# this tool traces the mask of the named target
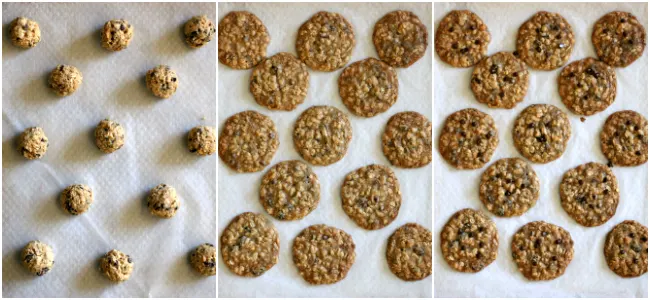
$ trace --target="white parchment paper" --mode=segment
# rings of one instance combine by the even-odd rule
[[[374,163],[391,165],[381,151],[381,135],[388,119],[397,112],[412,110],[417,111],[431,119],[431,58],[432,44],[430,40],[425,56],[408,69],[397,69],[399,84],[398,102],[386,112],[369,119],[354,116],[340,100],[337,81],[342,70],[327,73],[310,71],[310,85],[306,101],[291,112],[275,112],[257,104],[249,90],[250,70],[238,71],[219,63],[219,126],[230,116],[241,111],[252,109],[268,116],[275,122],[280,139],[280,145],[269,167],[260,172],[249,174],[238,174],[228,168],[221,160],[218,164],[219,204],[219,234],[236,215],[248,211],[263,213],[272,220],[280,235],[280,252],[279,263],[260,277],[252,279],[235,276],[220,260],[218,276],[219,297],[230,297],[431,297],[432,277],[416,282],[405,282],[391,273],[385,258],[387,240],[394,230],[408,222],[416,222],[431,230],[431,165],[413,170],[392,168],[399,180],[403,197],[399,215],[390,225],[380,230],[370,231],[360,228],[345,214],[341,206],[340,187],[346,174],[360,167]],[[301,158],[294,148],[292,140],[293,125],[300,113],[315,105],[331,105],[343,111],[349,117],[353,130],[353,137],[347,155],[340,161],[327,167],[313,167],[321,183],[321,198],[317,209],[300,221],[280,222],[267,214],[257,198],[261,178],[270,167],[282,161]],[[377,57],[372,40],[373,25],[386,13],[399,9],[413,11],[431,32],[431,4],[402,4],[286,3],[261,4],[243,3],[220,3],[218,9],[219,20],[233,10],[247,10],[258,16],[268,28],[271,38],[267,53],[289,52],[295,54],[295,42],[298,28],[315,13],[324,10],[341,13],[353,25],[357,43],[349,63],[370,57]],[[356,246],[356,261],[345,279],[333,285],[311,286],[300,276],[292,260],[291,247],[294,239],[300,231],[311,225],[322,223],[342,229],[352,236]]]
[[[215,4],[102,3],[88,4],[3,3],[3,84],[2,95],[3,109],[2,290],[5,297],[216,297],[215,278],[199,276],[189,265],[189,252],[202,243],[215,243],[216,156],[199,157],[187,152],[186,137],[191,128],[198,125],[215,126],[215,62],[216,40],[201,49],[192,49],[185,45],[182,27],[192,16],[204,14],[215,21]],[[31,276],[20,264],[19,253],[28,241],[38,239],[50,245],[55,252],[55,266],[43,277]],[[177,215],[170,220],[151,216],[145,204],[148,191],[159,183],[166,183],[176,188],[181,202]],[[114,247],[128,254],[135,260],[135,269],[128,281],[114,285],[98,271],[98,259]],[[136,29],[129,48],[119,52],[109,52],[101,47],[99,30],[109,19],[126,18]],[[154,97],[145,86],[145,72],[158,64],[169,64],[179,75],[179,88],[172,98],[165,100]],[[101,153],[94,144],[93,131],[98,122],[106,116],[120,122],[126,130],[126,144],[122,149],[109,155]],[[58,98],[47,86],[47,77],[56,64],[72,64],[83,73],[83,84],[72,96]],[[76,183],[85,183],[93,189],[95,199],[89,211],[79,216],[71,216],[61,209],[57,198],[64,187]],[[42,40],[35,48],[24,50],[14,47],[7,36],[8,24],[19,15],[38,21],[42,32]],[[41,126],[51,141],[47,153],[41,160],[27,161],[16,150],[16,138],[26,127]]]
[[[578,224],[562,209],[559,198],[559,186],[562,176],[568,169],[591,161],[608,163],[600,149],[599,134],[606,117],[619,110],[634,110],[647,117],[647,75],[648,57],[647,52],[629,67],[616,69],[618,87],[616,101],[605,111],[589,117],[583,122],[566,108],[559,98],[556,81],[561,69],[550,71],[530,71],[530,85],[525,99],[512,110],[491,109],[475,100],[469,85],[473,68],[459,69],[446,64],[435,54],[434,130],[436,144],[445,118],[453,112],[470,107],[476,108],[492,116],[499,131],[500,143],[491,160],[483,169],[469,171],[459,171],[447,164],[436,149],[434,154],[435,172],[435,221],[434,240],[438,241],[441,229],[455,211],[468,207],[485,211],[495,222],[499,231],[499,253],[496,261],[477,274],[459,273],[450,268],[442,256],[439,245],[435,244],[435,284],[434,293],[436,297],[648,297],[648,275],[629,279],[623,279],[608,269],[603,253],[604,240],[608,232],[617,224],[630,218],[647,226],[648,196],[648,164],[636,167],[615,167],[613,171],[618,180],[620,191],[620,202],[615,216],[600,227],[587,228]],[[514,146],[511,133],[514,119],[527,106],[536,103],[553,104],[568,114],[572,127],[572,134],[564,154],[557,160],[547,164],[532,164],[540,180],[541,190],[537,204],[521,217],[509,218],[497,218],[487,210],[479,199],[478,189],[481,173],[491,164],[500,158],[521,156]],[[573,27],[576,43],[570,61],[596,55],[590,39],[593,25],[602,15],[614,10],[628,11],[634,14],[647,29],[647,4],[619,4],[519,3],[495,4],[436,3],[434,17],[436,26],[449,11],[456,9],[468,9],[478,14],[487,25],[492,36],[488,51],[489,55],[502,51],[514,51],[518,27],[537,11],[543,10],[561,13]],[[563,276],[549,282],[530,282],[521,275],[511,257],[510,244],[514,233],[523,225],[534,220],[543,220],[560,226],[569,231],[574,241],[574,258]]]

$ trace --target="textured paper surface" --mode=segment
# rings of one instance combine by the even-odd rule
[[[194,50],[185,45],[182,27],[192,16],[204,14],[215,21],[215,4],[30,4],[4,3],[3,8],[3,214],[2,282],[4,297],[212,297],[216,295],[214,277],[199,276],[189,265],[189,252],[202,243],[215,243],[215,197],[216,156],[199,157],[187,152],[186,137],[191,128],[198,125],[215,126],[215,62],[216,40],[201,49]],[[19,253],[28,242],[37,238],[53,247],[56,265],[43,277],[31,276],[20,264]],[[147,192],[159,183],[166,183],[175,187],[182,203],[177,215],[169,220],[151,216],[146,206]],[[114,247],[128,254],[135,260],[135,269],[128,281],[115,285],[100,273],[98,263],[100,257]],[[125,18],[136,28],[130,47],[120,52],[110,52],[100,47],[100,30],[107,20]],[[98,122],[106,116],[120,122],[126,130],[126,144],[122,149],[109,155],[101,153],[94,144],[93,131]],[[165,100],[154,97],[145,86],[145,72],[159,64],[169,64],[179,75],[179,88],[172,98]],[[71,64],[80,69],[84,78],[81,88],[71,96],[59,99],[47,86],[47,77],[56,64]],[[39,22],[43,39],[35,48],[24,50],[14,47],[6,36],[8,25],[17,16],[25,16]],[[95,199],[89,211],[79,216],[71,216],[62,210],[58,201],[59,194],[67,185],[84,182],[93,189]],[[16,150],[16,136],[29,126],[41,126],[51,142],[47,154],[38,161],[27,161]]]
[[[630,279],[621,278],[608,268],[603,253],[604,240],[607,234],[616,224],[628,219],[635,220],[647,226],[647,196],[648,164],[631,168],[615,167],[613,171],[618,180],[620,191],[620,201],[616,214],[606,223],[596,228],[586,228],[577,223],[562,209],[559,198],[559,186],[563,174],[569,169],[591,161],[608,163],[600,149],[599,132],[606,118],[614,112],[627,109],[636,111],[647,117],[647,73],[648,57],[646,49],[642,57],[626,68],[616,70],[618,88],[615,102],[605,111],[586,118],[585,122],[580,122],[580,117],[570,112],[560,100],[556,81],[561,69],[550,71],[530,71],[530,85],[525,99],[512,110],[491,109],[475,100],[469,85],[473,68],[459,69],[445,64],[435,53],[434,126],[435,142],[437,146],[441,127],[448,114],[469,107],[476,108],[492,116],[499,132],[499,145],[489,163],[479,170],[459,171],[447,164],[436,149],[434,154],[435,170],[435,241],[439,241],[441,229],[455,211],[468,207],[485,211],[495,222],[499,232],[499,251],[497,260],[476,275],[457,272],[450,268],[442,256],[439,244],[434,245],[435,284],[434,293],[435,297],[648,297],[648,275]],[[547,164],[532,164],[541,184],[540,197],[536,205],[521,217],[499,218],[488,212],[477,195],[481,173],[491,164],[500,158],[521,156],[514,146],[511,131],[516,116],[526,107],[536,103],[553,104],[568,114],[572,127],[572,134],[564,154],[557,160]],[[456,9],[468,9],[476,13],[487,25],[492,37],[488,50],[489,55],[502,51],[514,51],[518,27],[536,12],[542,10],[561,13],[573,27],[576,43],[569,62],[596,55],[590,39],[593,25],[602,15],[614,10],[631,11],[647,29],[647,4],[575,4],[561,3],[547,4],[519,3],[497,4],[473,4],[437,3],[435,7],[434,18],[436,26],[449,11]],[[563,276],[549,282],[532,282],[525,279],[518,270],[511,256],[510,245],[514,233],[523,225],[534,220],[543,220],[560,226],[569,231],[574,241],[574,258]]]
[[[224,297],[396,297],[431,297],[432,277],[416,282],[404,282],[391,273],[385,258],[387,238],[399,227],[408,222],[416,222],[431,230],[431,165],[413,170],[392,168],[399,180],[403,198],[398,218],[382,230],[370,231],[358,227],[342,210],[340,195],[340,187],[346,174],[365,165],[376,164],[391,165],[381,151],[381,135],[388,118],[398,112],[412,110],[420,112],[430,120],[431,114],[431,58],[432,44],[430,39],[425,56],[408,69],[397,69],[399,81],[399,94],[397,102],[388,111],[369,119],[353,116],[339,98],[337,80],[342,70],[327,73],[310,71],[310,85],[305,102],[289,113],[272,111],[257,104],[249,90],[250,70],[237,71],[219,63],[219,123],[221,127],[229,116],[242,111],[252,109],[270,117],[276,125],[280,139],[280,145],[270,165],[261,172],[240,175],[230,169],[220,160],[218,164],[219,180],[219,235],[235,215],[248,211],[262,213],[273,221],[280,234],[280,255],[278,264],[258,278],[246,278],[235,276],[220,260],[218,276],[219,296]],[[331,105],[343,111],[349,118],[353,131],[353,138],[346,156],[340,161],[330,166],[313,168],[321,183],[321,198],[318,207],[301,221],[280,222],[267,214],[258,199],[258,191],[262,176],[274,165],[282,161],[301,158],[294,148],[292,140],[293,125],[300,113],[315,105]],[[353,26],[357,42],[350,63],[369,57],[377,57],[372,40],[373,25],[386,13],[399,9],[414,11],[431,32],[431,4],[351,4],[335,3],[285,4],[281,3],[265,4],[221,3],[218,8],[219,21],[230,11],[247,10],[258,16],[265,24],[272,38],[267,53],[289,52],[296,55],[295,44],[298,28],[316,12],[323,10],[341,13]],[[333,285],[311,286],[300,276],[292,260],[291,248],[293,240],[301,230],[311,225],[322,223],[340,228],[351,235],[356,245],[356,261],[345,279]]]

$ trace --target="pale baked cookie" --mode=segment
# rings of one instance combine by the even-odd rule
[[[567,213],[577,222],[583,226],[592,227],[601,225],[608,221],[616,212],[619,201],[619,189],[615,175],[606,165],[591,162],[569,170],[564,175],[560,187],[560,197],[562,206]]]
[[[272,110],[279,110],[290,111],[294,109],[305,100],[309,86],[309,74],[306,65],[290,53],[282,52],[265,59],[254,68],[250,78],[249,88],[257,103]]]
[[[560,67],[566,63],[570,57],[575,43],[573,30],[571,26],[564,17],[557,13],[553,13],[544,11],[540,11],[535,14],[520,27],[517,38],[517,51],[515,55],[521,59],[532,68],[542,70],[552,70]]]
[[[234,218],[223,232],[221,236],[221,254],[225,265],[234,273],[240,276],[251,277],[257,277],[263,274],[271,268],[278,262],[279,250],[279,236],[275,227],[267,218],[260,214],[248,212],[241,214]]]
[[[368,117],[372,117],[386,111],[397,101],[398,93],[398,81],[397,74],[394,69],[382,61],[372,58],[368,58],[361,61],[356,62],[346,67],[338,78],[339,93],[344,103],[349,110],[357,116]]]
[[[489,265],[497,258],[499,241],[498,232],[495,223],[485,214],[480,211],[467,208],[456,212],[449,220],[442,229],[440,246],[444,257],[450,267],[460,272],[475,273],[480,271]]]
[[[375,24],[373,34],[373,43],[380,59],[393,67],[407,68],[424,56],[428,43],[428,33],[426,27],[415,14],[409,11],[405,11],[398,10],[389,13],[385,15]]]
[[[180,202],[177,196],[176,190],[171,186],[164,184],[160,184],[155,187],[151,189],[147,199],[147,206],[151,214],[163,218],[172,218],[176,213],[180,206]]]
[[[45,134],[44,130],[40,127],[31,127],[24,130],[19,137],[18,144],[18,151],[26,158],[31,160],[36,159],[40,159],[46,152],[49,145],[49,141]]]
[[[54,263],[54,254],[50,246],[37,240],[28,243],[23,249],[21,253],[21,259],[23,266],[25,266],[30,273],[38,276],[42,276],[49,272],[52,268]]]
[[[571,135],[571,125],[566,114],[556,107],[552,105],[542,104],[535,104],[529,106],[521,112],[515,121],[513,128],[513,137],[515,146],[522,155],[533,162],[538,163],[547,163],[555,160],[561,156],[565,150],[569,139]]]
[[[131,24],[127,21],[123,19],[117,19],[106,22],[101,32],[101,43],[102,47],[108,50],[113,51],[120,51],[127,48],[131,41],[133,37],[134,33],[134,29]]]
[[[204,15],[199,16],[195,16],[186,22],[184,26],[184,30],[185,40],[188,45],[193,48],[199,48],[209,43],[215,35],[216,31],[214,23]]]
[[[473,72],[471,82],[471,89],[476,99],[492,108],[503,108],[510,109],[523,100],[527,92],[529,81],[529,73],[524,62],[515,57],[514,55],[508,52],[499,52],[482,60],[477,64]]]
[[[33,20],[23,17],[19,17],[13,20],[9,26],[9,33],[12,44],[18,47],[26,49],[31,48],[35,46],[41,41],[41,33],[40,28],[37,22]]]
[[[355,245],[351,236],[341,229],[320,224],[322,225],[313,225],[305,229],[294,239],[292,249],[293,261],[302,277],[311,284],[332,284],[344,279],[355,260]]]
[[[468,10],[454,10],[447,14],[440,23],[436,31],[435,42],[435,50],[441,60],[455,67],[469,67],[474,65],[486,56],[488,47],[491,37],[487,27],[481,19],[475,14]]]
[[[234,69],[249,69],[253,67],[266,57],[266,52],[270,39],[267,29],[259,18],[250,12],[242,11],[234,11],[229,13],[219,22],[218,29],[218,57],[220,62]]]
[[[78,215],[83,213],[87,211],[90,207],[93,202],[93,194],[92,190],[89,186],[82,184],[76,184],[68,186],[61,194],[60,199],[61,205],[64,210],[69,213],[73,215]]]
[[[508,217],[519,216],[523,214],[536,204],[539,197],[540,189],[540,185],[538,177],[532,167],[522,159],[518,158],[505,158],[499,160],[486,169],[481,177],[479,189],[479,195],[480,199],[489,211],[500,217]]]
[[[104,255],[100,260],[100,269],[108,279],[112,281],[119,282],[124,281],[129,279],[134,267],[134,263],[131,257],[118,250],[113,249]]]
[[[592,33],[592,42],[595,48],[596,53],[600,60],[613,67],[626,67],[637,59],[643,54],[646,43],[646,36],[645,29],[635,16],[626,12],[615,11],[607,14],[600,18],[595,24]]]
[[[423,279],[432,274],[432,233],[427,229],[415,223],[408,223],[398,228],[389,238],[386,253],[386,258],[391,272],[401,279],[407,281],[415,281]]]
[[[312,16],[309,20],[302,24],[297,34],[296,49],[299,58],[308,66],[314,70],[328,72],[336,70],[343,67],[350,59],[356,43],[355,36],[352,25],[341,14],[323,11],[320,11]]]
[[[294,126],[293,137],[294,146],[301,157],[312,164],[324,166],[332,164],[343,158],[347,151],[350,142],[352,138],[352,129],[349,121],[346,115],[337,108],[330,106],[313,106],[302,113],[299,117]]]
[[[609,268],[621,277],[637,277],[647,273],[648,265],[648,231],[647,227],[635,221],[630,220],[626,220],[614,227],[608,234],[605,241],[604,250],[604,254]]]
[[[571,63],[564,68],[558,77],[558,83],[559,93],[563,102],[569,110],[576,114],[580,115],[589,116],[604,110],[615,101],[617,87],[616,76],[614,69],[606,64],[593,58],[587,58],[582,60],[576,61]]]
[[[311,168],[306,164],[297,160],[291,160],[278,163],[269,170],[264,176],[260,185],[259,198],[260,202],[268,213],[279,220],[297,220],[301,219],[310,213],[318,206],[320,198],[320,184],[318,178]]]
[[[218,150],[220,158],[232,169],[238,172],[256,172],[261,170],[269,164],[279,145],[279,141],[276,128],[272,120],[268,117],[254,111],[245,111],[234,115],[227,119],[219,137],[219,145]]]
[[[606,158],[614,165],[623,166],[637,166],[646,163],[648,158],[648,123],[646,118],[639,113],[629,110],[615,112],[609,116],[604,125],[600,134],[600,139],[601,149]]]
[[[489,161],[499,142],[498,132],[493,119],[488,115],[476,109],[469,108],[458,111],[448,116],[441,131],[439,142],[439,150],[444,159],[455,168],[460,169],[479,169]]]
[[[424,116],[416,112],[411,111],[394,114],[389,120],[384,130],[382,137],[382,149],[385,156],[390,161],[392,165],[403,168],[417,168],[422,167],[430,163],[432,159],[432,125]]]
[[[156,96],[160,98],[168,98],[172,96],[176,91],[178,87],[179,81],[176,72],[172,70],[169,66],[163,65],[159,65],[146,72],[146,85],[149,90]]]
[[[82,83],[83,78],[82,74],[76,67],[68,65],[58,65],[50,74],[48,81],[49,86],[57,95],[61,96],[65,96],[69,95],[73,93],[79,88]]]
[[[95,144],[102,152],[107,153],[111,153],[116,151],[122,148],[125,143],[125,131],[123,127],[118,123],[108,119],[103,119],[97,126],[95,130]]]
[[[204,276],[212,276],[216,275],[216,249],[214,245],[209,243],[204,243],[192,251],[190,255],[190,263],[195,270],[200,274]]]
[[[188,148],[190,152],[202,156],[213,155],[216,151],[216,139],[215,128],[208,126],[196,126],[189,131],[188,138]]]
[[[518,230],[513,237],[511,245],[512,257],[517,265],[519,270],[527,279],[535,281],[555,279],[563,274],[573,258],[574,251],[573,244],[570,233],[561,227],[541,221],[535,221],[525,225]]]

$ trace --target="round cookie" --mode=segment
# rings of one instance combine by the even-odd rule
[[[37,22],[33,20],[23,17],[19,17],[14,19],[9,26],[9,31],[10,39],[13,45],[22,48],[26,49],[31,48],[35,46],[41,41],[41,33],[40,28]]]
[[[646,118],[639,113],[629,110],[615,112],[609,116],[604,125],[600,134],[600,139],[601,149],[603,153],[612,164],[620,166],[637,166],[646,163],[648,159],[648,123]]]
[[[499,240],[498,231],[494,222],[485,214],[480,211],[467,208],[457,212],[450,218],[441,231],[441,241],[440,245],[444,259],[446,260],[450,267],[460,272],[475,273],[482,270],[493,262],[497,258]]]
[[[100,269],[106,277],[112,281],[119,282],[123,281],[128,280],[132,272],[134,267],[134,263],[131,257],[118,250],[113,249],[104,255],[100,260]]]
[[[102,152],[107,153],[111,153],[116,151],[123,147],[125,140],[125,131],[123,127],[118,123],[108,119],[103,119],[97,126],[95,130],[95,144]]]
[[[508,52],[499,52],[491,56],[487,57],[479,62],[474,69],[471,82],[471,89],[476,99],[492,108],[504,108],[509,109],[514,107],[517,103],[522,102],[527,92],[529,81],[529,73],[524,62],[515,57],[514,55]]]
[[[216,275],[216,249],[214,245],[209,243],[204,243],[192,251],[190,255],[190,263],[195,270],[200,274],[204,276],[212,276]]]
[[[254,68],[250,78],[250,83],[249,88],[257,103],[272,110],[279,110],[290,111],[294,109],[305,100],[309,86],[309,73],[305,64],[290,53],[282,52],[265,59]]]
[[[581,60],[572,62],[564,68],[558,77],[558,83],[559,93],[563,102],[569,110],[576,114],[580,115],[589,116],[604,110],[615,101],[617,87],[616,76],[614,69],[606,64],[593,58],[588,58]]]
[[[18,151],[26,158],[30,160],[39,159],[44,156],[47,151],[49,144],[48,140],[43,129],[39,127],[31,127],[24,130],[19,137],[18,144]]]
[[[552,105],[542,104],[535,104],[529,106],[521,112],[515,121],[513,128],[513,137],[516,148],[522,155],[531,161],[537,163],[548,163],[560,157],[566,149],[566,145],[571,135],[571,125],[566,114],[556,107]]]
[[[185,23],[184,28],[185,42],[192,48],[199,48],[209,43],[212,39],[216,33],[216,29],[214,23],[204,15],[199,16],[195,16],[193,17]]]
[[[515,56],[517,56],[532,68],[540,70],[552,70],[562,66],[569,60],[575,43],[573,30],[571,26],[564,17],[557,13],[553,13],[544,11],[540,11],[535,14],[520,27],[517,38],[517,51]]]
[[[93,202],[93,193],[91,188],[86,185],[82,184],[75,184],[69,186],[61,193],[60,198],[61,205],[64,210],[69,213],[73,215],[78,215],[83,213],[87,211],[90,207]]]
[[[218,57],[220,62],[234,69],[249,69],[255,66],[266,57],[266,51],[267,47],[270,42],[270,38],[267,29],[259,18],[250,12],[242,11],[234,11],[229,13],[219,22],[218,29]]]
[[[615,11],[607,14],[600,18],[595,24],[592,33],[592,42],[595,48],[596,53],[600,60],[613,67],[625,67],[629,65],[637,59],[643,54],[646,42],[646,36],[645,29],[641,23],[632,14],[625,12]]]
[[[215,128],[208,126],[196,126],[189,131],[188,138],[188,148],[190,152],[202,156],[206,156],[214,154],[216,151],[216,139]]]
[[[234,218],[223,232],[221,236],[221,254],[225,265],[234,273],[240,276],[251,277],[257,277],[263,274],[278,262],[279,250],[279,236],[277,230],[267,218],[260,214],[247,212],[241,214]]]
[[[498,133],[494,120],[488,115],[476,109],[468,108],[456,112],[448,116],[441,131],[439,139],[439,150],[444,159],[455,168],[460,169],[479,169],[489,161],[499,142]]]
[[[176,213],[180,205],[180,201],[178,199],[176,191],[173,187],[165,184],[159,184],[159,185],[150,190],[147,200],[147,206],[151,214],[163,218],[172,218]]]
[[[134,33],[134,28],[127,21],[123,19],[117,20],[111,20],[106,22],[101,32],[101,43],[102,47],[108,50],[113,51],[120,51],[127,48],[131,41],[133,37]]]
[[[149,90],[157,97],[166,99],[172,96],[176,91],[178,87],[178,77],[175,71],[171,70],[170,66],[163,65],[159,65],[146,72],[146,85]]]
[[[432,233],[427,229],[415,223],[408,223],[395,230],[388,240],[388,244],[386,250],[386,258],[391,272],[401,279],[407,281],[415,281],[423,279],[432,274]]]
[[[417,168],[422,167],[430,163],[432,159],[432,125],[424,116],[416,112],[410,111],[395,114],[390,118],[382,135],[382,149],[384,154],[393,166],[404,168]]]
[[[473,66],[486,56],[491,37],[487,27],[481,19],[475,14],[468,10],[453,10],[444,17],[440,22],[436,31],[435,42],[435,50],[441,60],[454,67],[461,67],[463,68]]]
[[[567,213],[577,222],[583,226],[592,227],[601,225],[608,221],[615,213],[619,202],[619,190],[616,178],[613,172],[605,165],[597,163],[591,162],[569,170],[564,175],[560,187],[560,198],[562,206]]]
[[[54,255],[52,250],[50,246],[37,240],[28,243],[23,249],[21,253],[21,259],[23,266],[25,266],[30,273],[38,276],[42,276],[49,272],[52,268],[54,263]]]
[[[389,13],[385,15],[375,24],[373,34],[373,43],[380,59],[393,67],[407,68],[424,56],[428,43],[428,33],[426,27],[415,14],[409,11],[405,11],[398,10]]]
[[[342,207],[345,212],[356,224],[365,229],[370,230],[380,229],[391,223],[398,215],[401,204],[401,193],[398,180],[394,173],[388,167],[377,165],[369,165],[351,172],[347,174],[341,188]]]
[[[351,125],[346,115],[337,108],[330,106],[313,106],[302,113],[299,117],[294,126],[293,137],[294,146],[301,157],[310,163],[316,165],[324,166],[332,164],[343,158],[347,151],[350,142],[352,138],[352,130]]]
[[[318,178],[311,168],[306,164],[297,160],[291,160],[278,163],[269,170],[264,176],[260,185],[259,198],[260,202],[268,213],[277,219],[282,220],[297,220],[301,219],[310,213],[318,206],[320,198],[320,184]]]
[[[308,66],[314,70],[328,72],[336,70],[343,67],[350,59],[356,43],[355,36],[351,23],[338,13],[320,11],[312,16],[309,20],[302,24],[297,34],[296,49],[299,58]]]
[[[488,210],[499,217],[508,217],[519,216],[523,214],[536,204],[539,197],[540,189],[540,185],[538,177],[532,167],[525,160],[518,158],[505,158],[497,161],[485,170],[481,177],[479,189],[479,195],[480,199]]]
[[[256,172],[265,168],[271,161],[279,145],[279,141],[276,128],[272,120],[268,117],[254,111],[245,111],[234,115],[227,119],[219,137],[219,145],[218,150],[220,158],[232,169],[237,172]]]
[[[350,235],[340,229],[321,224],[319,225],[313,225],[305,229],[294,239],[292,249],[293,261],[302,277],[311,284],[332,284],[344,279],[355,260],[355,245]]]
[[[49,86],[57,95],[61,96],[65,96],[69,95],[73,93],[79,88],[82,83],[83,78],[82,74],[76,67],[68,65],[58,65],[50,74],[48,81]]]
[[[343,102],[349,110],[357,116],[366,117],[372,117],[386,111],[397,101],[398,95],[398,79],[397,74],[394,69],[382,61],[372,58],[368,58],[361,61],[356,62],[346,67],[338,78],[339,93]]]
[[[512,256],[520,272],[528,279],[533,281],[548,280],[552,280],[564,274],[565,270],[573,258],[574,251],[573,244],[570,233],[561,227],[541,221],[537,221],[528,223],[519,229],[513,237],[511,245]]]
[[[630,220],[626,220],[614,227],[608,234],[605,241],[604,250],[604,254],[609,268],[621,277],[637,277],[647,273],[648,265],[648,231],[647,227],[635,221]]]

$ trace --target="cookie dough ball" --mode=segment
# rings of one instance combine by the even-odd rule
[[[31,273],[35,275],[40,276],[44,275],[52,269],[54,262],[54,255],[51,247],[46,244],[36,240],[28,243],[23,250],[21,254],[21,259],[23,264],[27,269]]]
[[[133,261],[131,257],[118,250],[113,249],[103,256],[100,261],[100,269],[111,281],[115,281],[119,282],[123,281],[128,280],[133,270],[134,266]]]
[[[91,188],[86,185],[80,184],[76,184],[68,186],[61,194],[60,201],[62,206],[65,211],[73,215],[78,215],[83,213],[88,210],[93,201],[93,194]]]
[[[108,50],[113,51],[119,51],[127,48],[133,37],[134,31],[133,27],[126,20],[121,19],[117,20],[111,20],[106,22],[101,32],[101,43],[102,47]]]
[[[20,135],[18,145],[18,149],[25,158],[32,160],[41,158],[46,152],[49,145],[48,139],[45,134],[42,128],[38,127],[29,127]]]
[[[213,22],[207,18],[207,16],[203,15],[201,16],[196,16],[191,19],[185,24],[184,29],[184,33],[186,38],[186,42],[190,47],[195,48],[199,48],[205,45],[211,41],[214,36],[216,32],[215,26]]]
[[[193,268],[202,275],[207,276],[214,276],[216,273],[216,247],[212,244],[206,243],[199,246],[191,252],[190,257],[190,262]]]
[[[15,46],[26,49],[34,47],[41,39],[41,33],[39,25],[35,21],[28,19],[24,17],[17,17],[10,25],[10,37],[11,41]]]
[[[125,141],[125,132],[123,127],[118,123],[108,119],[103,119],[97,126],[95,132],[95,142],[97,146],[102,152],[106,153],[110,153],[114,152],[118,150],[124,145]]]
[[[165,184],[160,184],[152,189],[149,194],[148,199],[147,205],[151,214],[155,215],[162,218],[172,218],[176,213],[180,205],[180,201],[178,199],[176,191],[173,187]]]
[[[190,152],[198,155],[205,156],[214,154],[216,151],[216,136],[214,127],[204,126],[198,126],[191,129],[188,135],[188,148]]]
[[[49,79],[49,85],[57,95],[61,96],[65,96],[69,95],[73,93],[79,88],[82,83],[83,78],[82,74],[76,67],[68,65],[58,65],[51,73]]]
[[[175,93],[178,86],[178,77],[175,71],[171,70],[169,66],[164,65],[160,65],[148,71],[146,75],[146,84],[147,88],[151,90],[154,95],[161,98],[169,98]]]

